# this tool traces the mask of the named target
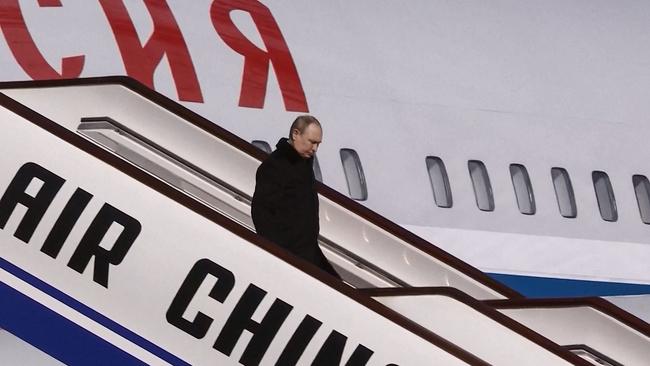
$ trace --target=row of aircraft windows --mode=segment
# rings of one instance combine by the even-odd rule
[[[577,218],[577,207],[570,176],[566,169],[559,167],[553,167],[550,172],[550,176],[554,189],[560,214],[565,218]],[[526,167],[521,164],[510,164],[509,168],[515,196],[519,211],[523,214],[532,215],[536,213],[535,197],[532,186]],[[592,171],[592,181],[601,218],[606,221],[614,222],[618,220],[618,214],[615,196],[608,174],[602,171]],[[449,181],[443,161],[438,157],[430,156],[425,159],[436,205],[440,207],[451,208],[453,203]],[[494,211],[494,199],[487,169],[481,161],[471,159],[468,163],[468,168],[478,208],[484,211]],[[650,183],[647,177],[643,175],[632,175],[632,181],[642,222],[650,225]]]
[[[340,155],[350,197],[356,200],[366,200],[368,196],[366,182],[360,159],[355,150],[345,148],[340,150]],[[453,204],[452,192],[444,162],[439,157],[427,156],[425,160],[435,203],[440,208],[451,208]],[[468,160],[468,166],[469,176],[471,180],[477,206],[481,211],[494,211],[495,207],[493,193],[487,169],[482,161],[476,160]],[[536,211],[535,197],[530,179],[526,167],[521,164],[510,164],[509,168],[515,196],[519,211],[526,215],[534,215]],[[568,218],[577,218],[577,207],[569,173],[564,168],[552,167],[550,173],[551,179],[555,192],[559,211],[562,216]],[[592,171],[592,180],[600,214],[603,220],[613,222],[618,221],[618,215],[615,196],[609,177],[604,171]],[[633,175],[632,181],[642,222],[650,225],[650,183],[647,177],[643,175]],[[252,144],[268,153],[272,152],[271,147],[266,141],[256,140]],[[314,159],[314,171],[316,179],[322,182],[322,176],[317,158]]]

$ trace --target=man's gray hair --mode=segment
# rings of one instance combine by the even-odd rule
[[[290,140],[293,140],[292,135],[293,129],[298,130],[302,134],[309,125],[314,124],[318,126],[318,127],[322,129],[320,122],[314,117],[310,115],[301,115],[296,118],[292,124],[290,128],[289,137]]]

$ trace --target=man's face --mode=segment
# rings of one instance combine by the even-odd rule
[[[294,148],[301,157],[307,159],[313,156],[316,152],[322,140],[322,130],[317,124],[311,124],[307,126],[302,134],[295,128],[292,132],[293,143],[292,144]]]

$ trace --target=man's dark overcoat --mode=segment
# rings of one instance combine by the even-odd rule
[[[256,174],[256,185],[252,203],[252,218],[258,234],[283,247],[298,256],[315,264],[330,273],[338,276],[327,260],[318,246],[319,224],[319,207],[313,170],[313,158],[305,159],[300,156],[286,138],[282,138],[276,145],[276,149],[259,167]]]

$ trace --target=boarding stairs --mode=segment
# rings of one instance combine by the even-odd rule
[[[2,168],[0,214],[8,216],[0,231],[0,295],[9,305],[0,316],[1,327],[65,364],[89,364],[96,357],[121,364],[367,365],[643,365],[650,357],[649,325],[605,301],[575,305],[576,299],[553,304],[528,303],[521,295],[378,214],[319,183],[321,234],[319,241],[323,251],[345,280],[341,283],[255,234],[250,215],[250,202],[254,187],[254,172],[265,155],[257,148],[177,103],[125,76],[86,79],[0,83],[3,126],[2,145],[7,152],[0,160]],[[85,352],[71,342],[57,342],[62,337],[77,340],[94,352]],[[617,339],[615,346],[605,339]]]

